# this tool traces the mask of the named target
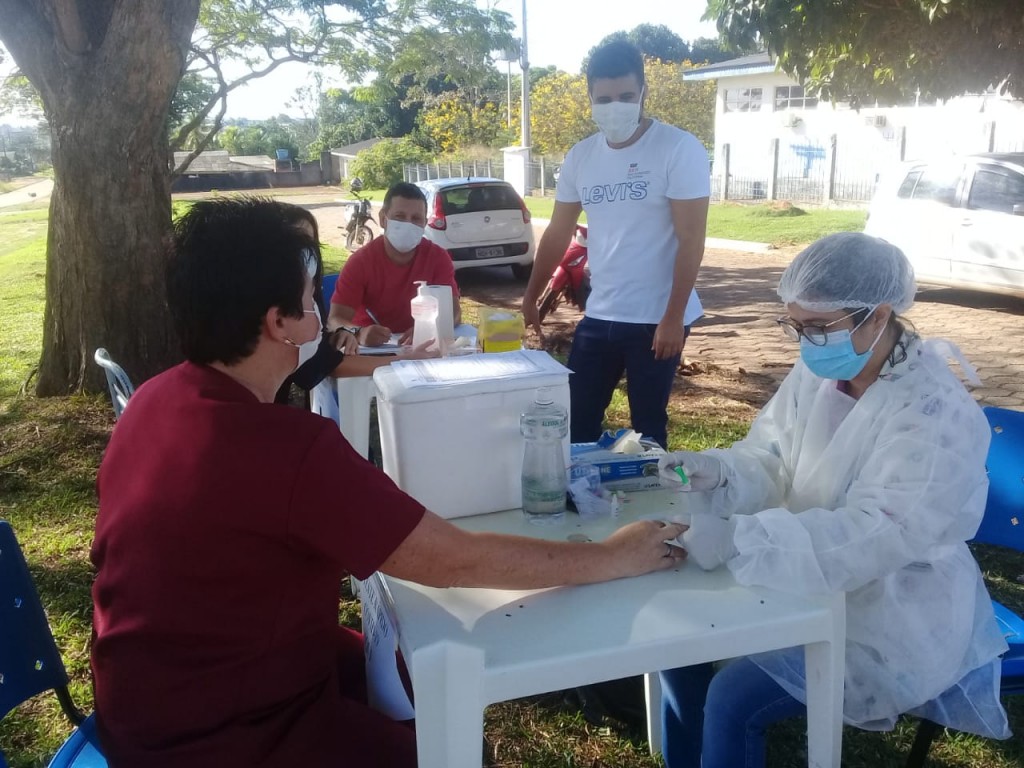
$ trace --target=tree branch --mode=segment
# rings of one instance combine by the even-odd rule
[[[58,33],[56,37],[64,52],[72,57],[77,58],[90,52],[92,48],[79,7],[77,0],[55,0],[52,9],[53,19]]]

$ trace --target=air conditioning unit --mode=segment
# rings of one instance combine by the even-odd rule
[[[885,127],[887,123],[887,119],[885,115],[880,114],[876,115],[871,115],[865,116],[864,120],[866,125],[874,127]]]

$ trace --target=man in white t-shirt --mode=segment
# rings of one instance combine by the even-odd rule
[[[558,181],[552,219],[541,240],[523,303],[524,320],[540,334],[537,300],[568,245],[581,212],[586,210],[592,291],[575,334],[568,365],[571,370],[571,441],[591,442],[601,435],[604,413],[624,372],[633,428],[667,446],[667,404],[690,324],[703,314],[694,286],[703,253],[710,189],[708,155],[702,143],[691,134],[642,115],[645,86],[642,54],[627,42],[611,42],[595,51],[586,69],[593,117],[601,131],[576,144],[566,156]]]

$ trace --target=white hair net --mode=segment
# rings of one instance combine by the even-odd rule
[[[888,242],[862,233],[846,232],[827,236],[807,247],[795,258],[783,273],[777,292],[784,303],[795,303],[808,310],[827,312],[844,309],[871,308],[884,303],[892,305],[894,312],[902,313],[912,305],[916,289],[913,269],[901,250]]]

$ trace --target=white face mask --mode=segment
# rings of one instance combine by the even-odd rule
[[[615,144],[622,143],[631,138],[639,126],[641,107],[640,103],[614,101],[606,103],[591,103],[592,118],[609,143]]]
[[[286,338],[285,342],[298,348],[298,361],[295,370],[303,365],[316,354],[321,342],[322,332],[322,321],[318,306],[314,302],[314,306],[312,310],[304,310],[305,313],[310,313],[316,316],[318,323],[318,329],[314,337],[309,341],[298,343]]]
[[[385,235],[387,239],[396,250],[403,253],[413,250],[418,245],[424,234],[424,227],[408,222],[388,219],[386,224]]]

